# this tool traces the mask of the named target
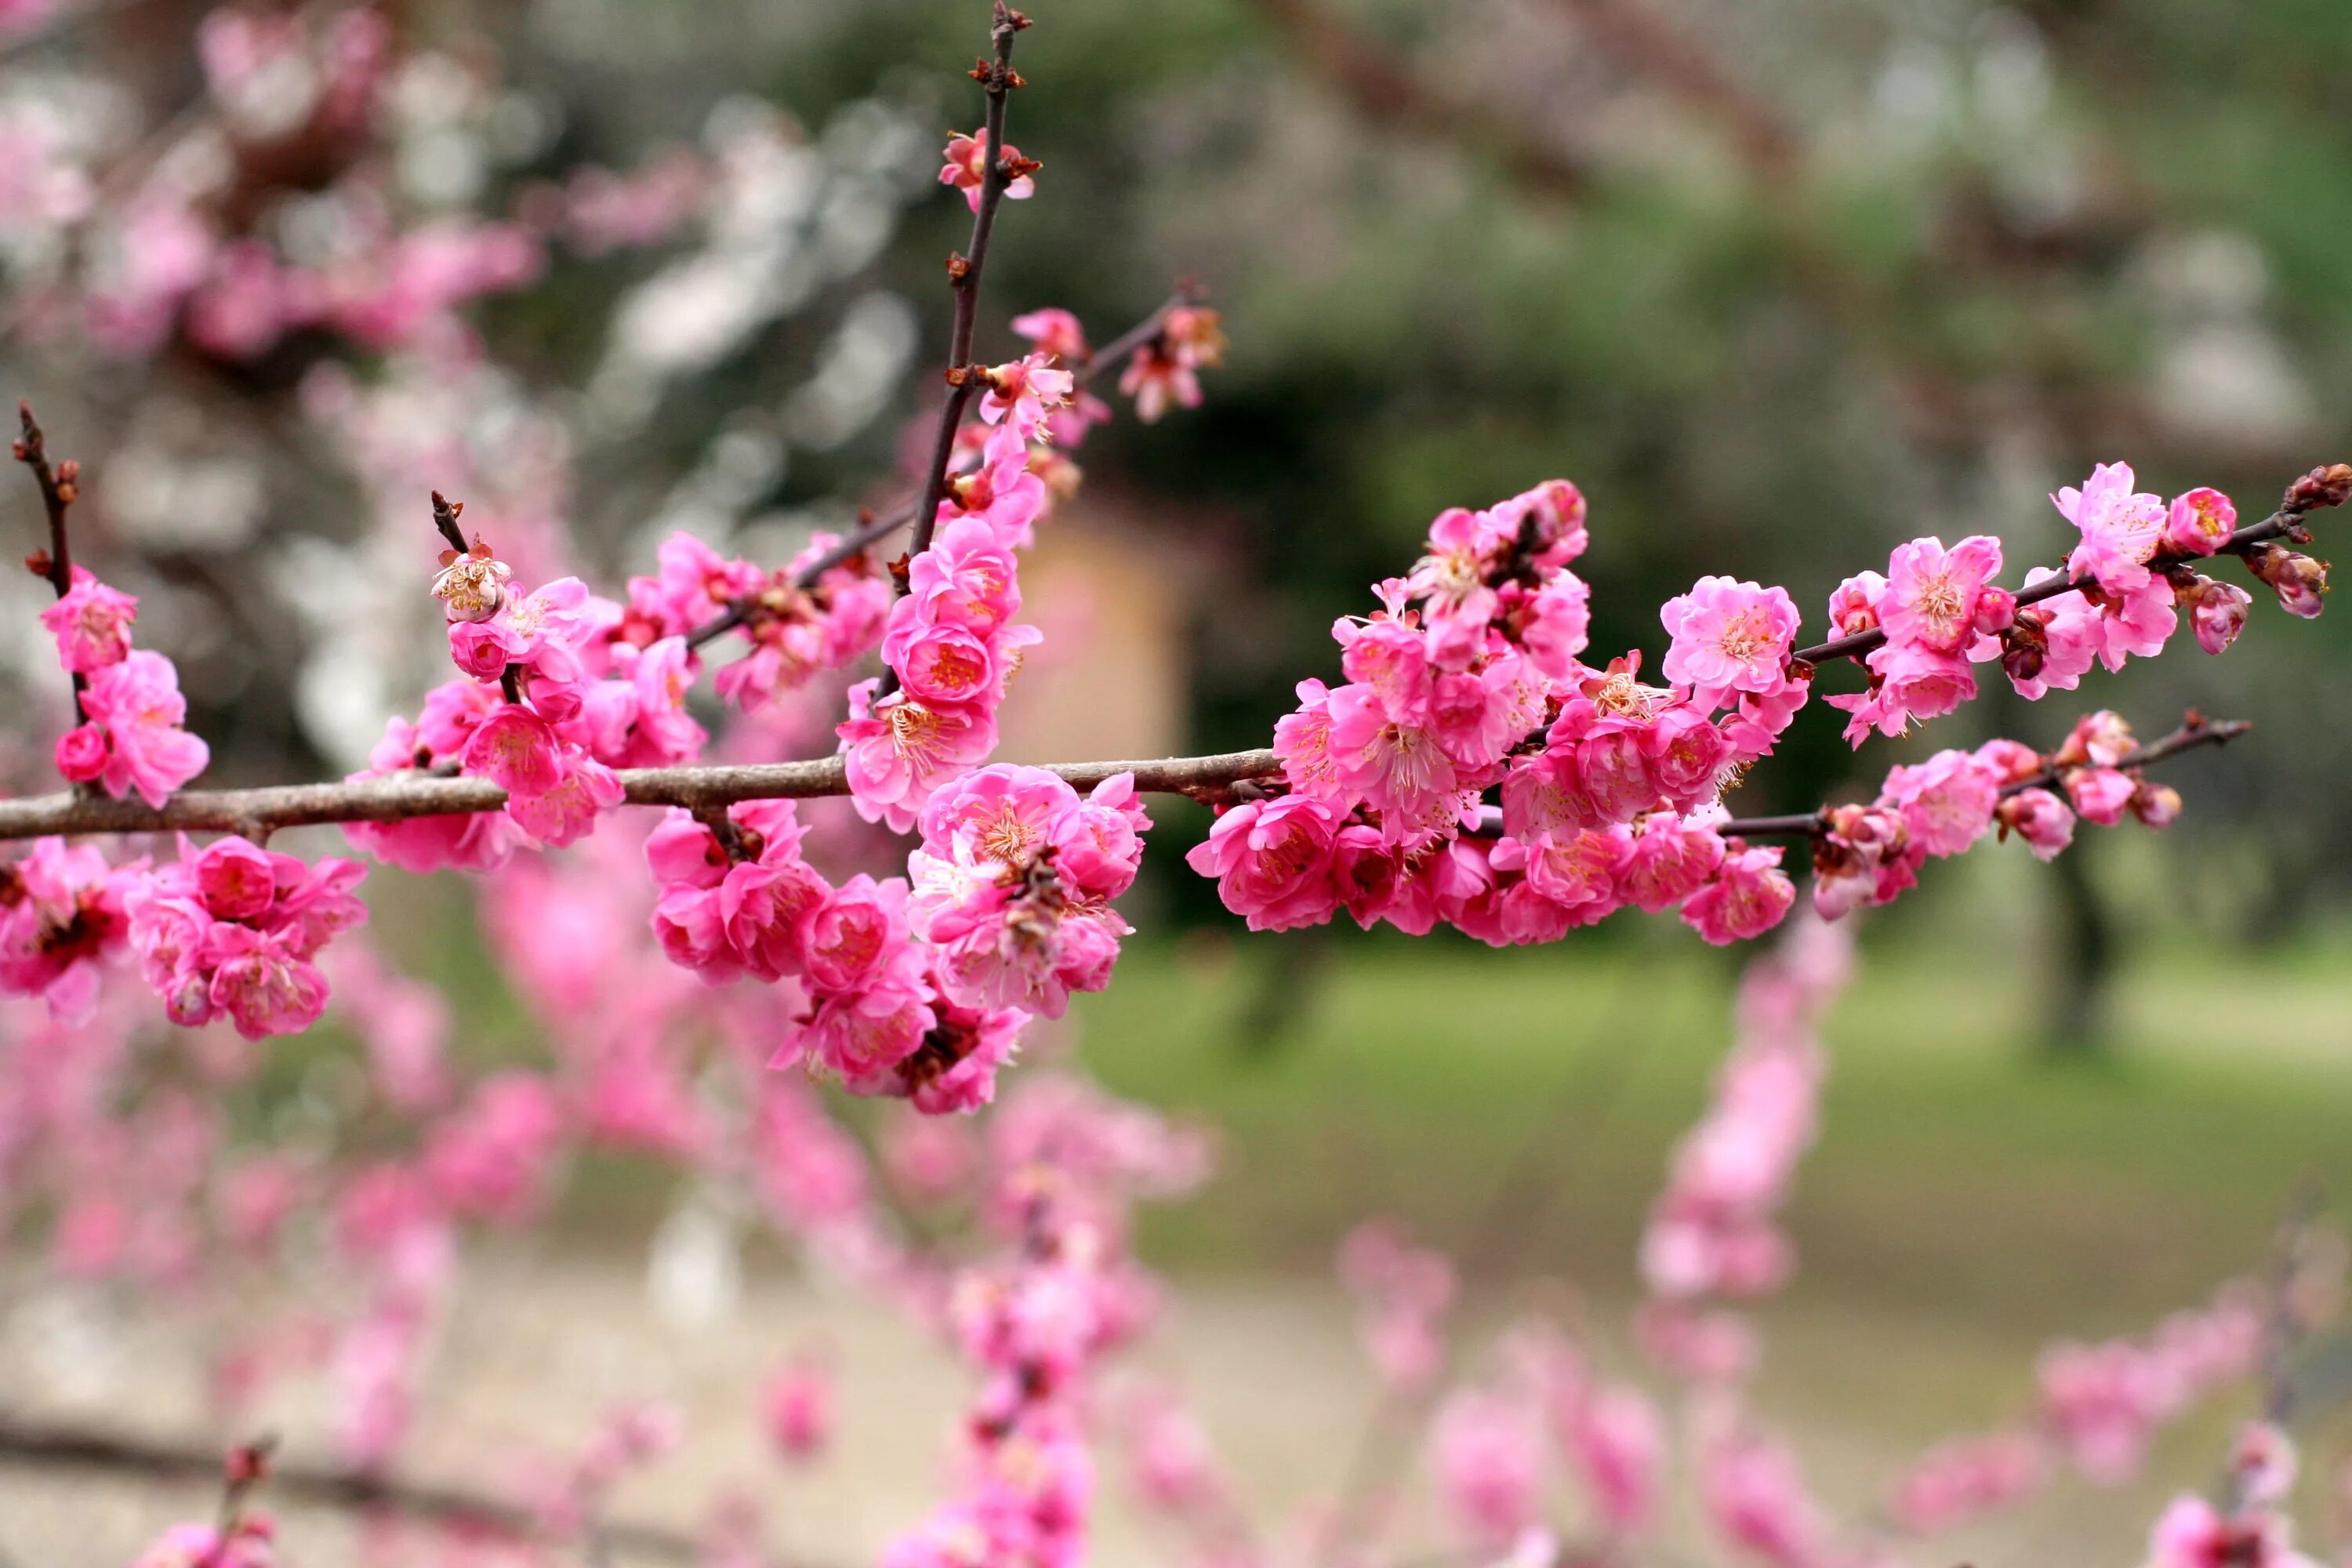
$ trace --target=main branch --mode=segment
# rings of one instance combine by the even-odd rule
[[[342,782],[226,791],[184,790],[156,809],[133,797],[85,799],[69,793],[0,801],[0,842],[58,835],[203,831],[235,832],[257,840],[278,828],[338,823],[379,822],[496,811],[506,803],[506,791],[484,778],[408,773]],[[800,762],[625,770],[618,773],[627,804],[710,810],[749,800],[815,798],[850,794],[841,757]],[[1230,798],[1236,784],[1279,775],[1282,764],[1270,749],[1202,756],[1050,764],[1049,770],[1082,790],[1126,772],[1144,792],[1181,795],[1209,802]]]

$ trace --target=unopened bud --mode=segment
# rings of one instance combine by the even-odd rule
[[[2242,589],[2193,573],[2186,584],[2176,584],[2176,604],[2187,613],[2200,646],[2210,655],[2226,651],[2244,626],[2252,597]]]
[[[2352,464],[2338,463],[2314,469],[2293,483],[2285,493],[2281,510],[2291,514],[2341,505],[2352,498]]]
[[[2315,618],[2321,613],[2323,597],[2327,591],[2327,563],[2268,543],[2246,556],[2250,569],[2274,591],[2282,606],[2290,613],[2305,618]]]
[[[2153,829],[2161,829],[2171,826],[2178,818],[2182,808],[2182,800],[2177,790],[2168,784],[2151,783],[2142,778],[2128,801],[2128,807],[2143,825]]]
[[[2038,679],[2048,656],[2047,614],[2034,607],[2014,609],[2011,625],[2000,633],[2003,669],[2013,681],[2027,682]]]
[[[1980,590],[1973,622],[1975,629],[1979,635],[1995,636],[2008,629],[2017,619],[2018,608],[2013,592],[1989,585]]]

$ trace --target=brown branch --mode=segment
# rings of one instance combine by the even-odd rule
[[[458,1530],[530,1539],[540,1533],[530,1514],[521,1508],[453,1488],[405,1482],[369,1471],[286,1465],[271,1462],[266,1485],[276,1493],[316,1504],[342,1509],[387,1511]],[[0,1415],[0,1464],[44,1469],[100,1470],[161,1481],[214,1482],[223,1475],[223,1457],[216,1447],[159,1442]],[[699,1543],[691,1536],[650,1524],[625,1521],[598,1526],[601,1537],[624,1552],[667,1561],[691,1562],[699,1555]]]
[[[384,822],[499,810],[507,792],[488,779],[405,773],[378,778],[227,791],[182,791],[157,809],[134,797],[85,799],[69,793],[0,801],[0,841],[58,835],[204,831],[251,834],[298,826],[355,822]],[[746,800],[831,797],[850,794],[843,759],[837,756],[803,762],[625,770],[618,774],[627,804],[707,811]],[[1281,763],[1271,749],[1192,757],[1052,764],[1046,769],[1083,790],[1121,773],[1133,773],[1138,790],[1216,801],[1230,798],[1235,785],[1280,774]]]
[[[19,401],[21,436],[13,447],[14,456],[31,471],[41,495],[47,522],[49,542],[46,551],[26,558],[26,566],[47,578],[58,598],[63,599],[71,589],[73,567],[68,522],[68,509],[79,494],[79,465],[70,458],[53,468],[46,453],[45,436],[29,405]],[[78,670],[69,678],[75,700],[75,719],[80,721],[80,696],[88,689],[88,678]]]
[[[2191,709],[2179,728],[2155,742],[2135,749],[2114,764],[2120,771],[2153,765],[2189,750],[2226,744],[2250,731],[2253,725],[2248,721],[2210,721]],[[1721,824],[1720,831],[1726,836],[1748,837],[1791,836],[1817,837],[1828,831],[1828,806],[1812,812],[1737,819]],[[2055,785],[2075,764],[2052,765],[2034,774],[2005,785],[2000,793],[2003,799],[2029,789]]]
[[[1013,176],[1003,138],[1010,91],[1020,80],[1010,65],[1014,39],[1028,19],[996,0],[992,28],[994,59],[973,69],[982,84],[987,104],[982,142],[982,180],[967,253],[950,257],[948,268],[954,297],[954,315],[946,379],[950,388],[941,411],[908,553],[918,556],[929,548],[936,525],[938,510],[946,495],[956,437],[966,408],[981,383],[971,374],[971,353],[976,330],[980,290],[997,214]],[[896,689],[895,674],[885,674],[884,692]]]
[[[27,559],[27,565],[48,580],[58,598],[63,599],[72,587],[72,563],[68,525],[68,510],[75,498],[79,466],[68,462],[63,476],[49,463],[45,446],[45,436],[28,404],[19,403],[21,438],[15,444],[14,455],[31,470],[42,498],[47,521],[49,542],[45,554]]]

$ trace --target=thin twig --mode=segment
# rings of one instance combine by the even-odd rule
[[[462,1489],[404,1481],[369,1471],[271,1464],[267,1483],[274,1493],[334,1508],[386,1511],[452,1528],[529,1538],[538,1533],[528,1510]],[[162,1480],[212,1481],[222,1475],[222,1454],[215,1447],[168,1443],[0,1416],[0,1463],[38,1468],[106,1471]],[[698,1556],[698,1542],[688,1535],[646,1523],[620,1522],[601,1527],[610,1543],[632,1554],[688,1563]]]
[[[982,80],[987,102],[982,142],[982,180],[967,253],[950,257],[948,267],[955,306],[946,379],[950,387],[941,409],[923,492],[917,507],[908,555],[920,555],[929,548],[947,490],[956,439],[965,411],[980,383],[971,373],[971,353],[976,329],[981,285],[998,211],[1013,176],[1005,150],[1004,130],[1010,91],[1020,81],[1011,66],[1013,40],[1029,21],[1000,0],[995,0],[992,30],[994,60],[975,68],[973,74]],[[896,671],[885,671],[879,696],[897,689]]]
[[[14,447],[14,455],[31,471],[42,498],[47,523],[48,546],[43,554],[26,558],[26,565],[47,578],[58,598],[62,600],[71,590],[73,567],[68,528],[68,510],[79,491],[79,465],[69,460],[53,468],[46,451],[45,436],[27,402],[19,402],[21,436]],[[80,697],[88,687],[88,678],[77,670],[70,675],[77,722],[80,717]]]
[[[2195,748],[2224,745],[2252,729],[2251,721],[2210,721],[2191,709],[2177,730],[2123,756],[2114,764],[2119,771],[2148,766]],[[1719,826],[1723,835],[1748,837],[1788,836],[1817,837],[1828,831],[1828,806],[1811,812],[1729,820]],[[1999,794],[2005,798],[2033,788],[2056,785],[2074,763],[2063,767],[2053,764],[2032,775],[2004,785]]]

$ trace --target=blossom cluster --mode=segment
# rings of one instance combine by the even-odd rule
[[[2026,573],[2026,596],[1993,584],[2003,563],[2000,540],[1975,534],[1948,548],[1933,536],[1897,547],[1885,574],[1868,571],[1843,581],[1830,597],[1829,619],[1843,636],[1880,630],[1885,640],[1867,655],[1868,689],[1827,700],[1851,715],[1845,735],[1857,747],[1871,731],[1899,736],[1911,723],[1948,713],[1978,693],[1973,666],[1997,659],[2019,695],[2036,700],[2051,689],[2073,690],[2095,663],[2116,672],[2131,658],[2161,653],[2186,613],[2199,645],[2208,653],[2224,652],[2243,626],[2252,598],[2245,590],[2208,578],[2190,564],[2231,547],[2239,515],[2227,497],[2210,488],[2196,488],[2170,500],[2137,490],[2129,465],[2102,464],[2081,489],[2064,487],[2051,500],[2081,536],[2062,574],[2040,567]],[[2326,567],[2309,557],[2267,542],[2242,552],[2249,567],[2290,613],[2308,617],[2320,613]]]
[[[1181,1193],[1203,1173],[1197,1137],[1139,1108],[1122,1107],[1082,1084],[1050,1078],[1025,1086],[992,1125],[982,1219],[1000,1245],[996,1255],[959,1270],[948,1287],[947,1324],[961,1354],[982,1380],[966,1419],[961,1495],[884,1550],[883,1568],[1066,1568],[1085,1560],[1097,1477],[1086,1434],[1089,1384],[1103,1359],[1145,1330],[1156,1306],[1150,1282],[1128,1255],[1128,1214],[1135,1198]]]
[[[43,625],[55,640],[62,668],[73,676],[80,721],[58,738],[54,755],[58,773],[74,784],[97,784],[116,799],[134,791],[151,805],[160,806],[168,796],[204,770],[210,758],[205,742],[184,729],[187,710],[174,664],[164,656],[131,646],[137,599],[102,584],[85,568],[74,567],[68,591],[40,615]]]
[[[803,1060],[860,1093],[905,1095],[930,1112],[983,1104],[1030,1016],[1061,1016],[1070,992],[1102,988],[1128,928],[1108,905],[1136,877],[1145,821],[1128,774],[1107,780],[1086,797],[1045,770],[994,765],[966,775],[933,797],[924,812],[922,844],[909,858],[911,879],[857,875],[835,888],[802,856],[803,830],[788,800],[733,807],[722,835],[688,813],[677,812],[646,840],[646,857],[661,892],[652,924],[666,953],[715,984],[743,977],[795,982],[807,1000],[808,1014],[773,1056],[777,1065]]]
[[[1835,806],[1825,813],[1814,847],[1813,905],[1824,918],[1835,919],[1855,908],[1883,904],[1913,886],[1926,859],[1963,854],[1990,831],[2019,837],[2037,858],[2047,861],[2071,845],[2078,817],[2099,826],[2115,826],[2128,814],[2153,829],[2168,826],[2182,809],[2179,793],[2130,764],[2137,750],[2129,723],[2109,710],[2080,719],[2063,743],[2047,757],[2013,740],[1995,739],[1970,752],[1942,750],[1921,763],[1893,767],[1872,805]]]
[[[322,1016],[327,997],[327,981],[313,961],[331,937],[366,920],[366,909],[352,891],[365,873],[357,862],[331,857],[314,864],[259,848],[239,837],[228,835],[198,850],[183,839],[179,861],[156,868],[125,899],[131,944],[172,1021],[189,1027],[226,1016],[247,1039],[302,1031]]]
[[[1366,927],[1381,920],[1419,933],[1444,921],[1495,945],[1549,941],[1624,907],[1675,908],[1711,942],[1751,937],[1776,923],[1794,898],[1777,850],[1724,837],[1716,798],[1729,770],[1767,752],[1807,690],[1783,669],[1798,616],[1784,592],[1711,577],[1664,610],[1675,639],[1664,666],[1675,688],[1643,685],[1638,652],[1595,669],[1577,658],[1586,647],[1590,590],[1568,567],[1587,543],[1584,500],[1572,485],[1555,480],[1480,512],[1449,510],[1433,522],[1425,555],[1409,576],[1380,584],[1381,612],[1336,626],[1347,685],[1301,684],[1301,707],[1275,729],[1288,793],[1227,810],[1189,859],[1255,930],[1320,924],[1343,909]],[[1484,823],[1479,798],[1500,788],[1500,837],[1464,833]]]

